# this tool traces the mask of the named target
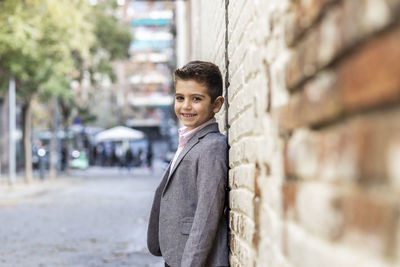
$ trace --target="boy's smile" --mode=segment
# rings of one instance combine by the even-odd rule
[[[211,104],[211,98],[207,91],[206,86],[199,83],[193,80],[177,80],[175,88],[175,102],[174,107],[175,113],[179,120],[190,130],[195,128],[214,117],[215,113],[217,113],[221,107],[223,102],[223,98],[219,97]]]

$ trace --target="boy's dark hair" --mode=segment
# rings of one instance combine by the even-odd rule
[[[222,95],[223,82],[221,73],[218,67],[214,64],[210,62],[200,61],[191,61],[181,68],[176,69],[174,72],[174,79],[175,85],[178,80],[182,80],[186,81],[189,80],[193,80],[197,82],[206,86],[209,94],[211,98],[211,102],[214,102],[217,97]]]

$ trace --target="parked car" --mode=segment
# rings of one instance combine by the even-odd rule
[[[84,151],[74,150],[73,150],[71,154],[72,158],[69,163],[69,165],[71,168],[80,169],[87,169],[89,166],[89,161]]]

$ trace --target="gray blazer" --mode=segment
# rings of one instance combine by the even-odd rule
[[[217,123],[213,123],[203,128],[190,139],[178,157],[173,169],[168,168],[155,194],[149,222],[147,240],[149,251],[154,255],[163,257],[167,264],[173,267],[200,267],[229,266],[228,255],[228,222],[225,199],[228,171],[228,149],[226,137],[219,132]]]

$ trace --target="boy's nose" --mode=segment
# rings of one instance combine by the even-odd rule
[[[183,106],[181,106],[185,109],[190,109],[190,101],[186,100],[183,102]]]

